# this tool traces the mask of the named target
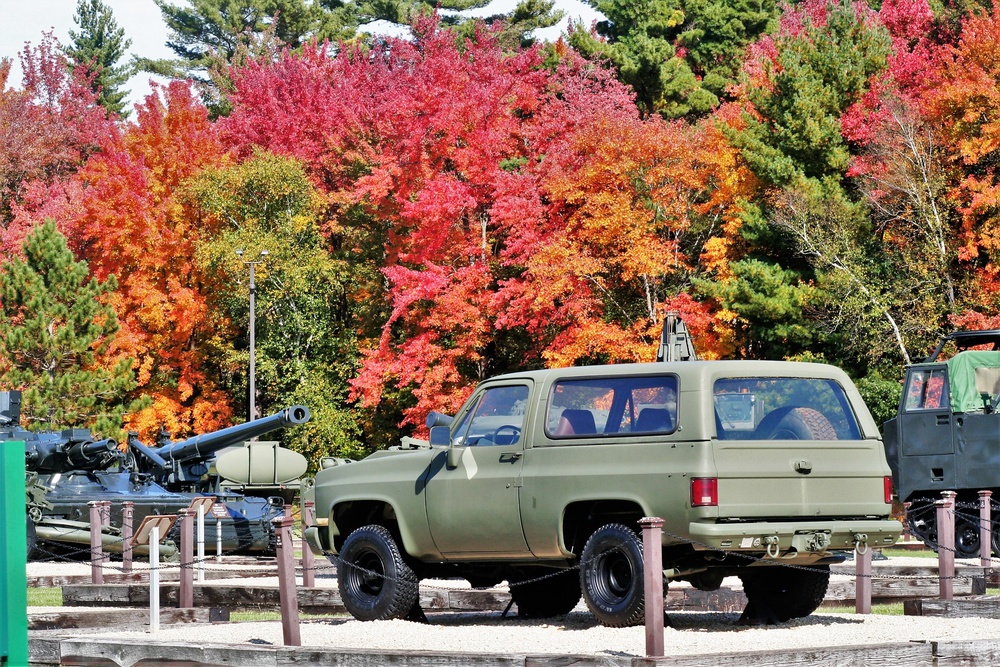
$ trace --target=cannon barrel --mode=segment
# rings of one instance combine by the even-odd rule
[[[119,449],[116,441],[112,439],[105,439],[100,441],[76,443],[66,449],[67,460],[74,469],[102,469],[108,467],[112,461],[123,458],[123,454]]]
[[[153,450],[161,459],[179,461],[192,461],[208,459],[221,449],[259,436],[281,428],[303,424],[309,421],[311,415],[309,409],[302,405],[294,405],[270,416],[210,433],[200,435],[164,445]]]

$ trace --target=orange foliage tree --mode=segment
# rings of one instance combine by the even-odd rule
[[[136,359],[137,393],[153,399],[150,406],[128,417],[127,425],[151,439],[162,425],[175,437],[229,426],[231,416],[230,398],[219,386],[210,351],[228,323],[215,321],[205,303],[205,292],[211,289],[193,262],[195,245],[207,231],[192,224],[193,219],[175,193],[188,178],[224,160],[224,150],[206,110],[186,85],[176,81],[148,98],[137,110],[137,119],[103,142],[100,149],[72,179],[47,187],[35,184],[12,229],[24,231],[45,217],[55,218],[78,256],[88,261],[93,274],[102,281],[114,273],[119,286],[112,299],[121,327],[115,344],[119,354]]]

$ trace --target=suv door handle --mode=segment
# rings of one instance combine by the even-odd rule
[[[507,453],[501,453],[499,458],[499,462],[504,463],[514,463],[518,461],[521,457],[523,453],[517,452],[511,452]]]

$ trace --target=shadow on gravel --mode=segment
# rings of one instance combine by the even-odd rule
[[[667,614],[666,630],[689,632],[710,632],[715,633],[791,629],[803,627],[828,627],[860,624],[864,622],[862,616],[856,619],[828,614],[817,614],[774,625],[739,625],[740,612],[706,612],[672,611]],[[602,627],[593,615],[584,611],[575,611],[566,615],[545,619],[520,619],[515,616],[503,617],[500,612],[467,612],[427,613],[428,625],[446,627],[555,627],[560,629],[576,631]]]

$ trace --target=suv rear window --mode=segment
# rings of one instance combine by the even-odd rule
[[[677,422],[677,377],[672,375],[654,376],[572,379],[561,380],[555,383],[551,391],[545,425],[546,434],[554,439],[604,436],[631,435],[674,432]]]
[[[843,388],[833,380],[809,378],[757,377],[753,378],[727,378],[716,380],[713,393],[717,435],[719,439],[746,440],[798,439],[809,440],[860,439],[860,430]]]

